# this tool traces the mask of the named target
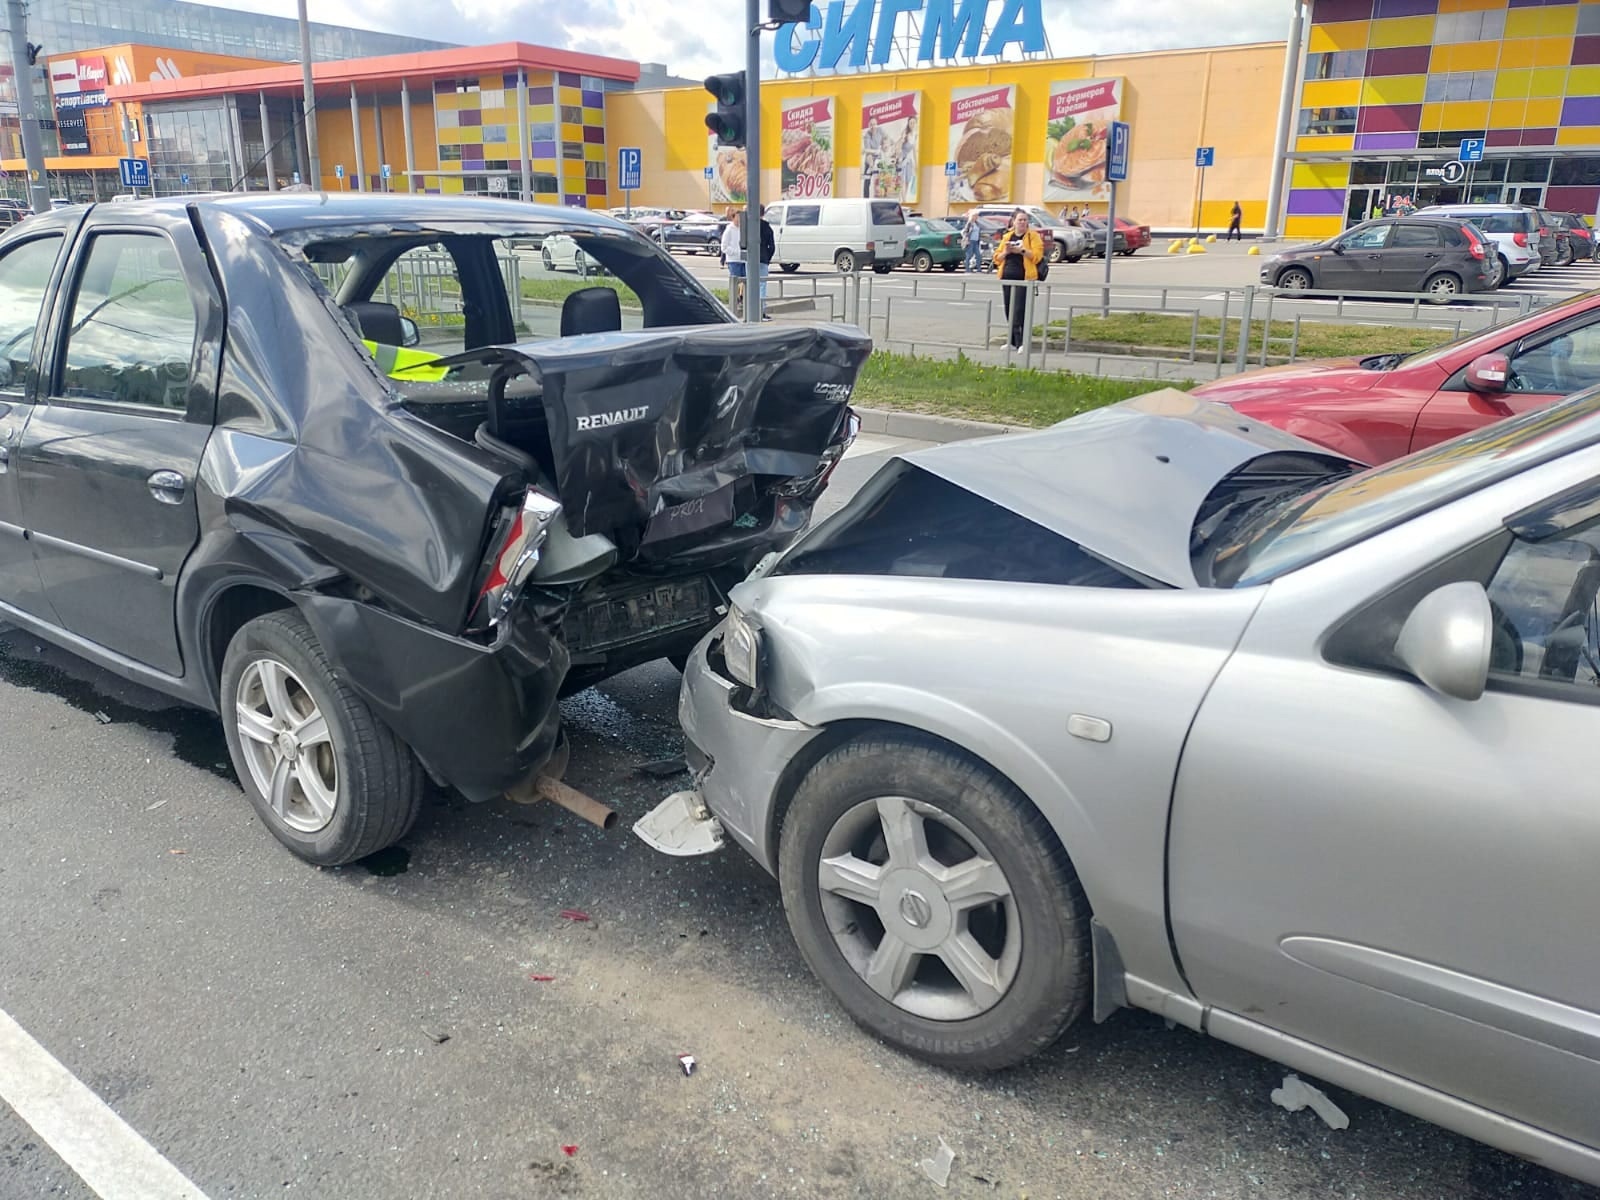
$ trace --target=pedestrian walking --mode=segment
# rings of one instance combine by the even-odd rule
[[[763,208],[759,226],[759,292],[761,320],[772,320],[767,311],[768,278],[771,264],[776,254],[775,235],[773,228],[767,220]]]
[[[721,248],[729,275],[729,295],[730,307],[742,317],[745,268],[743,240],[741,233],[742,223],[737,214],[733,214],[722,232]]]
[[[1242,240],[1241,226],[1242,222],[1242,208],[1239,202],[1235,201],[1232,206],[1230,216],[1230,223],[1224,240]]]
[[[1038,278],[1038,265],[1043,257],[1043,244],[1040,235],[1031,229],[1028,214],[1020,208],[1014,211],[1011,225],[1000,239],[995,251],[995,265],[1001,281],[1005,311],[1010,321],[1010,344],[1013,349],[1021,349],[1025,334],[1028,284]]]
[[[975,211],[968,214],[962,233],[964,252],[964,269],[966,273],[979,273],[981,269],[981,256],[982,228]]]

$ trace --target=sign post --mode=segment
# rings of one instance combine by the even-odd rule
[[[387,163],[383,163],[380,168],[380,176],[384,192],[390,191],[390,181],[392,176],[391,165]]]
[[[345,177],[345,173],[343,164],[335,164],[335,175],[341,186],[341,190],[345,189],[344,181]]]
[[[1195,163],[1199,173],[1199,192],[1196,210],[1195,235],[1196,239],[1200,236],[1206,169],[1215,165],[1215,147],[1206,146],[1196,148]]]
[[[1109,187],[1109,196],[1106,229],[1106,246],[1102,292],[1102,318],[1108,316],[1115,244],[1117,185],[1127,180],[1131,137],[1131,127],[1127,122],[1114,121],[1110,124],[1106,177]]]
[[[631,218],[631,192],[642,187],[642,150],[637,147],[619,147],[618,152],[618,169],[619,185],[625,195],[625,215]]]

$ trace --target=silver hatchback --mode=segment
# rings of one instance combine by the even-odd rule
[[[1183,394],[1165,391],[1034,434],[940,447],[894,459],[842,510],[739,586],[725,621],[688,662],[680,708],[696,782],[639,822],[640,835],[668,853],[702,853],[730,837],[778,877],[788,920],[806,962],[862,1027],[908,1052],[955,1067],[1003,1068],[1047,1046],[1077,1019],[1137,1006],[1582,1179],[1600,1183],[1600,808],[1591,755],[1600,735],[1600,389],[1373,470]]]

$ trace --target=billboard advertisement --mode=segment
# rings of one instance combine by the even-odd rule
[[[1111,191],[1106,178],[1107,139],[1111,122],[1121,119],[1122,78],[1059,82],[1051,85],[1047,110],[1047,128],[1044,152],[1045,179],[1043,194],[1044,202],[1106,201]]]
[[[784,99],[781,108],[781,193],[784,198],[830,197],[834,195],[835,99],[825,98]]]
[[[1003,203],[1011,200],[1016,102],[1016,85],[956,88],[951,94],[949,148],[948,160],[956,164],[956,175],[951,183],[949,200],[953,203]]]
[[[869,95],[863,98],[861,122],[861,175],[862,195],[871,198],[896,199],[909,204],[918,203],[920,170],[919,145],[921,92],[898,92]]]
[[[83,155],[91,152],[85,110],[107,107],[108,101],[105,92],[107,81],[106,59],[102,54],[50,59],[47,65],[50,90],[54,107],[60,153],[64,155]]]
[[[716,204],[744,204],[748,195],[747,154],[745,148],[721,147],[715,135],[710,135],[708,139],[709,147],[709,164],[711,168],[711,203]]]

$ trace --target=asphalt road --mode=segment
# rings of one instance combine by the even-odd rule
[[[773,882],[737,852],[684,862],[655,855],[624,830],[601,833],[552,806],[465,806],[439,794],[403,848],[341,871],[311,869],[281,850],[256,821],[231,776],[216,721],[114,680],[13,630],[0,635],[0,1007],[209,1197],[467,1197],[936,1196],[1422,1200],[1597,1200],[1599,1193],[1372,1103],[1333,1091],[1352,1122],[1342,1133],[1268,1103],[1284,1072],[1273,1064],[1135,1012],[1075,1029],[1033,1064],[991,1078],[948,1074],[889,1051],[854,1028],[807,973],[790,940]],[[640,769],[677,751],[674,672],[659,663],[575,697],[564,708],[575,751],[569,779],[634,819],[674,785]],[[91,1195],[37,1133],[0,1102],[0,1200]],[[887,441],[869,441],[841,469],[835,503],[869,474]],[[918,1171],[943,1136],[959,1155],[945,1194]],[[688,1051],[700,1065],[686,1078],[676,1056]]]

